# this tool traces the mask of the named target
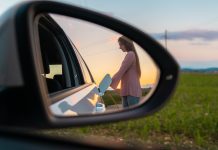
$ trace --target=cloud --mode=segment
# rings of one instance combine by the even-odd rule
[[[178,31],[170,32],[170,30],[167,34],[167,39],[172,40],[194,40],[199,39],[205,41],[211,41],[218,40],[218,30],[186,30],[184,31]],[[164,33],[155,33],[150,35],[153,35],[151,36],[158,40],[164,40],[165,38],[165,37]]]

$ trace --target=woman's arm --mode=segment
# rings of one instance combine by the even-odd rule
[[[111,85],[110,85],[113,89],[117,89],[116,88],[118,85],[121,79],[124,74],[129,68],[133,63],[135,59],[135,55],[134,52],[128,52],[124,59],[118,72],[113,76]]]

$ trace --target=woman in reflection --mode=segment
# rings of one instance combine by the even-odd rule
[[[120,81],[121,81],[121,91],[120,95],[122,96],[122,104],[124,108],[137,104],[138,104],[142,93],[139,78],[140,80],[141,72],[140,65],[138,56],[136,50],[134,46],[133,41],[124,36],[123,36],[119,38],[118,41],[120,48],[123,52],[127,52],[127,53],[117,73],[113,76],[111,85],[110,86],[114,89],[116,89]]]

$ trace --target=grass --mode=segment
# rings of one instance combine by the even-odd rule
[[[121,97],[119,93],[120,93],[120,90],[115,90],[117,91],[106,91],[102,98],[103,98],[104,102],[104,103],[106,106],[118,104],[122,104]],[[145,96],[149,93],[150,89],[142,89],[142,96]]]
[[[129,121],[99,125],[76,128],[72,128],[55,130],[43,131],[45,134],[55,136],[72,136],[79,135],[86,136],[90,135],[101,136],[107,136],[115,139],[118,138],[124,139],[125,142],[133,142],[147,144],[159,144],[171,147],[193,149],[218,149],[218,74],[183,73],[180,78],[180,82],[174,95],[164,108],[158,112],[148,117]]]
[[[119,96],[119,92],[117,91],[118,92],[110,91],[106,91],[103,97],[102,97],[104,101],[104,103],[106,107],[110,105],[121,104],[122,102],[121,101],[121,97]]]

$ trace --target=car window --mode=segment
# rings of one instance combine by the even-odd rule
[[[52,25],[50,24],[49,23],[49,28],[47,27],[48,25],[47,26],[44,20],[44,23],[42,18],[42,20],[39,24],[39,29],[40,45],[43,64],[44,72],[43,70],[42,77],[45,79],[49,93],[52,93],[64,90],[70,88],[75,87],[79,85],[79,82],[77,77],[78,75],[77,71],[78,72],[75,68],[74,63],[70,61],[68,53],[66,51],[67,47],[64,44],[63,39],[61,39],[60,32],[58,36],[57,35],[52,29]]]
[[[92,83],[92,79],[89,71],[86,64],[85,63],[85,62],[82,58],[78,51],[75,49],[75,52],[79,62],[81,66],[84,78],[86,84],[87,83]]]

